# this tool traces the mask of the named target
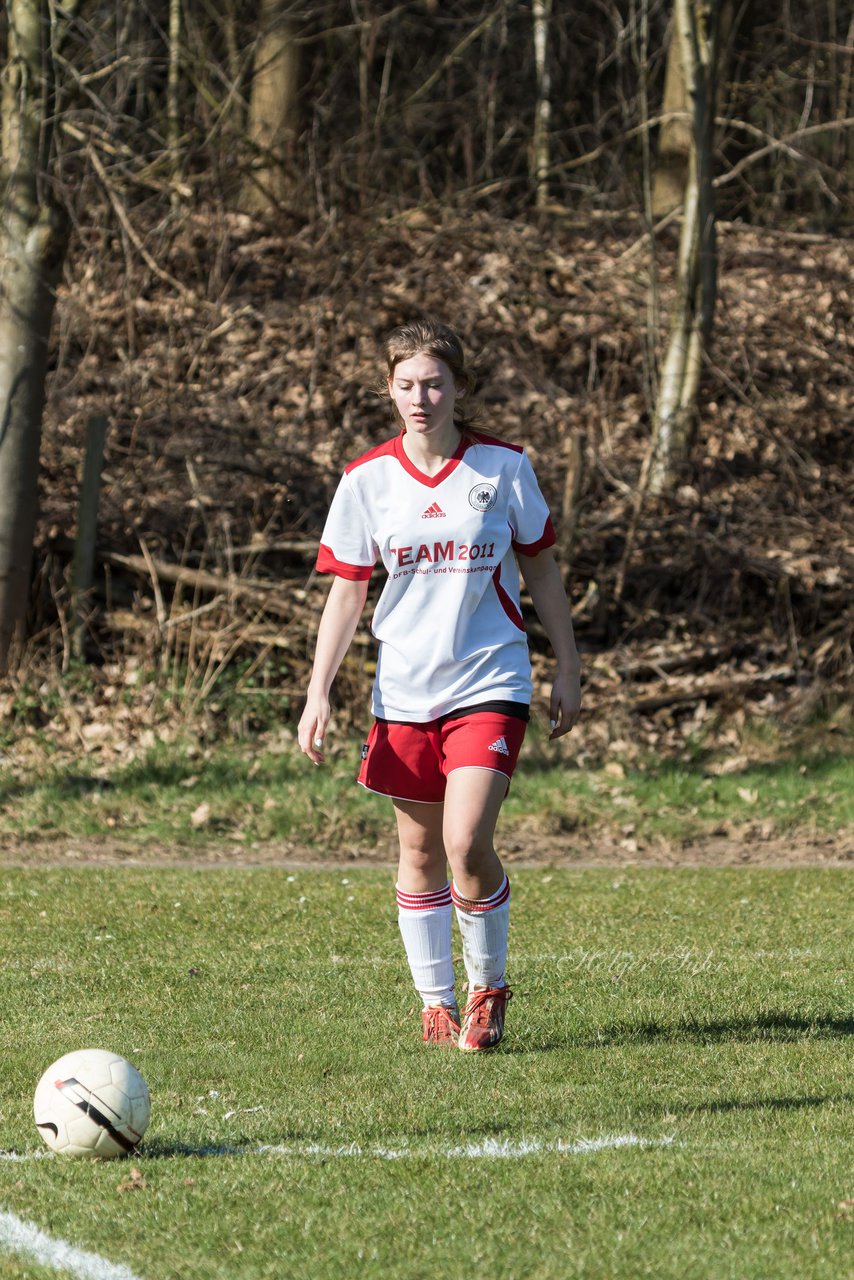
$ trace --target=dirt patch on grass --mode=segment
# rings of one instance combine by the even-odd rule
[[[613,867],[762,866],[772,868],[803,867],[854,867],[854,834],[846,832],[804,836],[766,836],[760,831],[705,835],[678,843],[660,841],[641,848],[607,834],[593,839],[590,835],[519,839],[509,834],[500,849],[507,866],[571,868]],[[393,844],[364,848],[345,844],[336,852],[281,841],[250,846],[220,843],[192,848],[163,845],[141,845],[122,840],[93,838],[64,838],[45,841],[7,840],[0,852],[0,866],[8,868],[66,868],[80,866],[176,867],[191,868],[243,867],[322,868],[395,867],[396,857]]]

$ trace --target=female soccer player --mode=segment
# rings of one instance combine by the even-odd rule
[[[400,928],[414,983],[423,1001],[423,1040],[475,1052],[495,1046],[502,1038],[509,991],[506,980],[510,886],[494,846],[495,828],[524,737],[532,691],[531,671],[520,605],[519,569],[558,662],[550,699],[551,740],[569,733],[580,711],[580,672],[568,602],[552,551],[555,538],[548,510],[524,449],[474,430],[464,411],[474,383],[459,337],[444,324],[420,320],[394,330],[385,343],[388,391],[402,432],[346,466],[330,508],[317,559],[317,571],[334,575],[320,623],[306,703],[298,729],[299,746],[316,765],[322,763],[331,685],[361,617],[373,568],[379,558],[387,575],[371,624],[379,649],[372,705],[375,720],[362,754],[359,783],[392,799],[400,844],[397,897]],[[469,994],[461,1019],[455,993],[450,933],[455,909],[461,934]]]

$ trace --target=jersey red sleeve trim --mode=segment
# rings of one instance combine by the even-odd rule
[[[500,582],[500,564],[493,573],[492,580],[501,606],[511,621],[519,630],[524,631],[524,621],[513,600]]]
[[[364,581],[370,579],[373,569],[373,565],[365,566],[352,565],[337,559],[330,547],[321,543],[319,549],[315,568],[318,573],[330,573],[352,581]]]
[[[512,544],[514,551],[523,555],[530,557],[536,556],[541,551],[555,545],[557,540],[550,516],[548,516],[542,535],[535,542],[528,544],[523,544],[514,540]]]

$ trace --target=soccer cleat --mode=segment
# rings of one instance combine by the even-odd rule
[[[470,992],[464,1013],[457,1046],[463,1051],[481,1051],[496,1046],[503,1037],[506,1004],[513,994],[508,987],[494,988],[475,986]]]
[[[423,1032],[423,1039],[426,1043],[441,1046],[457,1046],[460,1029],[460,1017],[459,1010],[456,1004],[452,1006],[439,1004],[429,1006],[422,1011]]]

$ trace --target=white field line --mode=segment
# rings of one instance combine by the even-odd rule
[[[491,1139],[443,1148],[415,1147],[361,1147],[357,1144],[328,1147],[317,1144],[301,1145],[272,1145],[253,1148],[251,1152],[257,1154],[327,1158],[334,1157],[357,1157],[396,1160],[409,1158],[472,1159],[511,1159],[551,1153],[581,1155],[627,1147],[658,1148],[674,1145],[675,1139],[671,1136],[660,1139],[646,1139],[633,1134],[623,1134],[591,1139],[542,1141],[538,1139],[504,1140]]]
[[[542,1140],[536,1138],[510,1139],[488,1139],[450,1146],[432,1147],[428,1145],[388,1147],[382,1146],[364,1146],[354,1143],[333,1146],[314,1143],[296,1143],[242,1147],[226,1144],[195,1147],[176,1147],[174,1151],[152,1150],[151,1157],[155,1159],[166,1156],[207,1158],[212,1157],[280,1156],[295,1159],[355,1158],[397,1160],[410,1158],[461,1159],[513,1159],[546,1154],[587,1155],[602,1151],[626,1148],[665,1148],[675,1145],[675,1137],[646,1138],[630,1133],[593,1138]],[[52,1153],[36,1151],[31,1153],[0,1152],[0,1161],[23,1161],[42,1158],[55,1158]],[[144,1160],[147,1153],[143,1145],[136,1158]]]
[[[78,1280],[140,1280],[137,1276],[122,1264],[115,1264],[96,1254],[82,1250],[59,1238],[51,1237],[32,1224],[7,1211],[0,1211],[0,1250],[26,1258],[43,1266],[66,1271]]]

